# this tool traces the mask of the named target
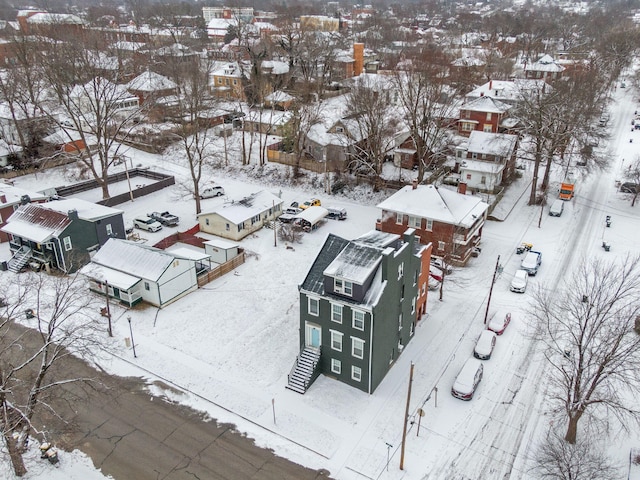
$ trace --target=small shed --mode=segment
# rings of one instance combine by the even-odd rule
[[[222,264],[236,257],[239,253],[239,244],[218,238],[204,242],[205,253],[209,255],[211,260],[217,263]]]

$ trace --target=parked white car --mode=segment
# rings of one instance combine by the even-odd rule
[[[225,193],[224,188],[220,186],[212,186],[204,188],[201,192],[200,190],[200,198],[203,199],[211,198],[224,195]]]
[[[470,400],[472,399],[476,389],[482,378],[483,374],[483,365],[481,361],[475,358],[469,358],[465,363],[463,367],[458,374],[452,387],[451,392],[453,396],[462,400]]]
[[[134,218],[134,227],[140,229],[145,230],[151,232],[156,232],[162,229],[162,225],[159,222],[148,216],[143,216]]]
[[[510,291],[518,293],[525,293],[528,282],[528,276],[529,276],[527,271],[519,268],[516,272],[512,280],[510,287]]]
[[[477,342],[473,353],[475,358],[482,360],[486,360],[490,359],[491,355],[496,343],[497,335],[492,331],[485,329],[481,334]]]

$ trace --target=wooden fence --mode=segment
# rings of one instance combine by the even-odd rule
[[[238,266],[245,262],[245,252],[243,249],[239,254],[239,255],[228,261],[199,276],[197,280],[199,288],[229,272],[233,270]]]
[[[317,160],[303,156],[298,162],[295,154],[286,152],[272,148],[274,146],[270,146],[267,150],[267,158],[269,162],[282,164],[294,167],[298,164],[299,168],[321,174],[328,172],[334,172],[338,171],[343,172],[345,169],[345,162],[332,160],[326,162],[318,162]]]

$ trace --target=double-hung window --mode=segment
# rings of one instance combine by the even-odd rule
[[[343,313],[343,309],[342,305],[336,304],[331,304],[332,308],[332,315],[331,320],[337,323],[342,323]]]
[[[364,340],[358,338],[352,337],[352,356],[356,358],[361,359],[364,357],[364,348],[365,344]]]
[[[308,297],[308,313],[311,315],[318,316],[319,314],[319,300],[320,299]]]
[[[361,311],[357,310],[353,310],[352,313],[352,327],[355,329],[364,331],[364,325],[365,313]]]
[[[338,351],[342,351],[343,337],[343,333],[337,331],[331,330],[330,329],[331,339],[331,348],[334,350]]]

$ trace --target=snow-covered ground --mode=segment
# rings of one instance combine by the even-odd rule
[[[482,253],[465,268],[456,270],[446,282],[443,302],[431,291],[428,302],[428,314],[420,321],[414,338],[373,395],[368,395],[333,380],[321,376],[303,396],[286,389],[287,376],[298,353],[298,287],[329,232],[351,239],[373,229],[380,210],[374,207],[384,195],[362,195],[356,200],[331,197],[312,187],[268,183],[266,176],[249,178],[221,169],[210,172],[209,179],[223,185],[228,197],[203,200],[203,211],[263,188],[283,197],[285,204],[317,196],[324,203],[345,205],[349,219],[329,222],[294,245],[274,244],[273,231],[265,229],[240,242],[248,253],[246,264],[161,310],[149,307],[130,310],[112,306],[114,334],[111,357],[99,359],[102,366],[115,374],[160,378],[183,393],[152,391],[208,413],[223,422],[235,423],[239,429],[280,455],[313,468],[325,468],[337,479],[424,479],[529,478],[530,458],[537,442],[544,441],[550,424],[545,409],[545,365],[533,352],[527,333],[526,311],[529,295],[511,293],[508,287],[521,259],[514,248],[525,240],[544,253],[539,275],[530,278],[529,287],[556,288],[582,257],[595,256],[613,260],[638,251],[636,239],[640,226],[639,206],[632,208],[627,195],[618,192],[614,181],[622,179],[620,170],[640,153],[640,133],[630,131],[630,121],[638,101],[632,89],[618,90],[612,110],[609,149],[613,165],[608,172],[579,179],[576,198],[567,204],[562,217],[550,217],[546,208],[526,206],[531,170],[513,185],[495,213],[503,222],[488,222],[483,231]],[[498,257],[503,269],[494,287],[490,311],[503,307],[512,313],[512,323],[498,340],[493,357],[485,363],[485,375],[473,400],[465,403],[449,395],[453,379],[470,354],[482,329],[489,289]],[[194,202],[180,184],[169,189],[120,205],[128,225],[136,215],[165,209],[181,217],[180,231],[196,225]],[[99,472],[79,471],[89,461],[81,455],[64,453],[58,468],[38,459],[29,478],[85,478],[103,478]],[[174,157],[152,155],[131,150],[132,162],[172,173],[181,184],[187,172]],[[49,172],[16,179],[17,186],[37,190],[66,183],[61,173]],[[610,454],[627,466],[631,447],[640,447],[640,437],[609,439]],[[415,364],[403,469],[399,470],[403,422],[411,363]],[[130,332],[126,317],[131,315],[137,356],[124,344]],[[156,233],[142,232],[150,245],[176,229],[166,228]],[[603,239],[612,244],[610,253],[601,248]],[[605,228],[605,215],[612,215],[613,226]],[[3,245],[0,254],[6,259],[9,250]],[[0,460],[0,473],[9,467]],[[90,193],[81,198],[96,200]]]

